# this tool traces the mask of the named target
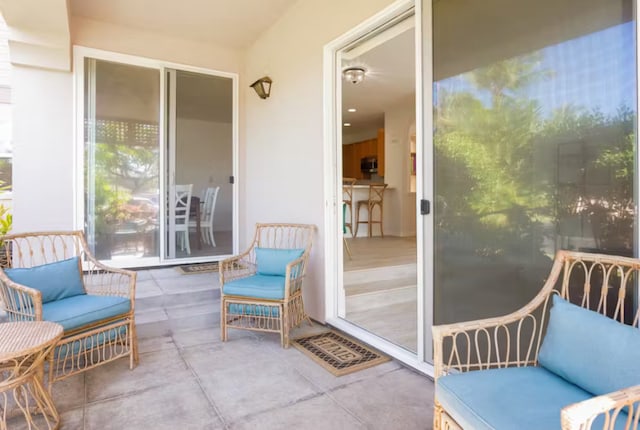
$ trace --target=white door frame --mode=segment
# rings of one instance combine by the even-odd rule
[[[416,199],[433,200],[431,180],[424,173],[433,169],[425,169],[425,162],[432,163],[432,156],[427,154],[432,150],[431,136],[424,133],[423,116],[432,112],[431,93],[431,43],[426,43],[427,50],[423,51],[423,34],[431,35],[431,9],[423,11],[421,0],[399,0],[328,44],[324,48],[324,159],[325,229],[325,276],[327,281],[325,291],[325,318],[328,323],[366,342],[410,366],[429,375],[433,375],[432,358],[431,342],[433,274],[433,242],[425,239],[431,236],[433,217],[420,215],[420,205],[416,201],[417,221],[417,316],[417,352],[413,353],[393,343],[357,326],[342,318],[344,303],[340,296],[343,291],[343,249],[341,232],[342,164],[340,122],[337,100],[340,100],[340,83],[341,75],[337,61],[337,53],[359,38],[413,7],[415,23],[416,102],[417,177],[422,179],[417,181]],[[429,83],[423,92],[422,79]],[[423,75],[423,60],[425,70],[429,75]],[[429,57],[422,58],[429,52]]]
[[[160,151],[159,170],[159,190],[160,208],[164,207],[167,194],[166,183],[166,149],[167,141],[166,137],[167,115],[165,115],[166,103],[166,69],[172,69],[228,78],[232,79],[232,107],[233,111],[232,128],[232,172],[234,178],[232,212],[232,253],[224,255],[175,259],[165,258],[166,241],[164,232],[166,227],[162,227],[159,236],[159,257],[153,257],[110,260],[109,264],[116,267],[126,267],[131,268],[164,265],[174,265],[178,263],[192,263],[216,261],[238,253],[239,245],[239,160],[239,78],[238,74],[148,58],[74,45],[73,50],[74,72],[74,109],[75,115],[74,138],[75,145],[74,162],[75,167],[74,208],[74,225],[76,229],[83,230],[85,221],[84,210],[84,130],[84,84],[85,58],[116,62],[128,65],[157,69],[160,76],[159,83],[160,87],[159,114],[159,147]],[[161,226],[167,226],[165,210],[159,210],[159,221]]]

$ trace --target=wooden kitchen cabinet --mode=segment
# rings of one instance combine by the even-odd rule
[[[376,157],[378,160],[378,175],[383,176],[384,172],[384,129],[378,129],[376,138],[350,144],[344,145],[342,149],[343,169],[343,177],[349,177],[359,179],[363,179],[363,175],[360,164],[362,158],[369,157]]]

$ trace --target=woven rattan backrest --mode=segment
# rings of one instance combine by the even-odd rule
[[[2,239],[2,243],[0,261],[3,267],[27,268],[59,261],[78,256],[83,260],[87,252],[86,243],[83,235],[81,231],[69,231],[67,232],[38,232],[6,235]]]
[[[345,202],[349,202],[349,203],[353,201],[353,185],[355,184],[356,180],[355,178],[343,178],[343,201]]]
[[[254,244],[258,247],[267,248],[290,249],[304,249],[308,254],[312,244],[313,234],[316,226],[304,224],[257,224]]]
[[[572,303],[607,316],[623,323],[638,326],[639,312],[634,313],[633,305],[640,267],[640,260],[633,258],[564,251],[565,256],[562,280],[559,290],[560,295]]]
[[[388,184],[370,184],[369,191],[369,201],[372,202],[383,202],[384,194],[384,192]]]

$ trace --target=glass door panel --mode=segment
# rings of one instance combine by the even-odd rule
[[[342,202],[337,233],[342,247],[342,287],[338,291],[338,315],[355,325],[413,354],[418,353],[418,289],[417,272],[419,267],[416,237],[416,133],[415,16],[411,8],[391,17],[384,24],[359,38],[338,52],[338,66],[343,78],[339,84],[338,123],[341,128],[341,165]]]
[[[159,127],[160,75],[158,70],[106,61],[86,58],[85,63],[84,119],[85,125],[84,165],[85,199],[85,226],[88,243],[98,259],[129,261],[143,257],[159,257],[159,221]]]
[[[637,203],[636,170],[636,52],[634,4],[631,0],[593,1],[556,0],[509,2],[493,0],[475,3],[459,0],[433,3],[433,61],[435,229],[434,324],[441,324],[506,314],[529,302],[542,286],[557,250],[564,249],[637,256],[635,207]],[[634,294],[629,292],[629,306],[633,306]]]
[[[233,109],[233,80],[230,78],[170,69],[166,71],[167,83],[167,141],[167,235],[165,255],[167,259],[180,259],[209,257],[233,253]],[[176,189],[190,185],[191,191],[188,218],[188,227],[184,227],[175,209],[181,205],[176,199]]]

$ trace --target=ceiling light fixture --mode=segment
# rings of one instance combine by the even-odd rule
[[[348,109],[347,110],[347,111],[352,113],[357,111],[357,109],[355,108],[350,108]]]
[[[251,86],[256,92],[261,99],[265,99],[270,96],[270,92],[272,81],[267,75],[255,81]]]
[[[345,122],[343,125],[346,127],[350,127],[351,125],[351,123]]]
[[[360,83],[365,79],[366,70],[362,67],[348,67],[343,70],[343,77],[347,80],[354,84]]]

